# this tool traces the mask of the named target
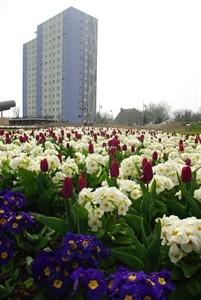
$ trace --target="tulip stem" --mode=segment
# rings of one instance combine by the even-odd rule
[[[71,205],[71,199],[69,198],[64,200],[65,202],[65,208],[66,222],[70,224],[71,228],[72,226],[72,220]]]

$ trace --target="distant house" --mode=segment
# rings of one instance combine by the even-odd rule
[[[130,125],[130,126],[134,125],[138,125],[142,123],[142,115],[140,111],[134,108],[129,109],[125,109],[121,108],[119,113],[115,119],[114,122],[115,124],[119,124]]]

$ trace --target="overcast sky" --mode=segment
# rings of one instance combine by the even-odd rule
[[[0,101],[15,99],[18,107],[22,108],[22,44],[34,38],[37,25],[69,7],[72,6],[98,18],[98,60],[97,109],[102,105],[102,111],[112,111],[114,116],[119,112],[120,107],[127,108],[135,107],[141,110],[143,105],[153,102],[165,101],[170,104],[172,111],[182,108],[187,108],[196,111],[201,105],[201,0],[95,0],[0,0]]]

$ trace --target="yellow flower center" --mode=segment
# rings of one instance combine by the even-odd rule
[[[133,300],[135,299],[131,296],[133,295],[126,295],[124,299],[125,300]]]
[[[159,277],[158,280],[158,281],[161,285],[165,285],[166,283],[165,279],[163,277]]]
[[[44,270],[44,275],[46,276],[50,276],[51,272],[49,268],[50,267],[46,267]]]
[[[4,225],[6,223],[6,219],[2,218],[1,220],[0,218],[0,224]]]
[[[86,247],[88,246],[89,242],[86,240],[85,239],[82,243],[83,246]]]
[[[53,286],[53,287],[58,289],[62,287],[63,283],[63,281],[56,279],[55,281],[54,279]]]
[[[5,211],[2,209],[0,209],[0,214],[3,214]]]
[[[152,300],[152,297],[148,296],[146,296],[145,295],[144,300]]]
[[[112,279],[108,284],[108,288],[111,289],[113,284],[113,283]]]
[[[99,285],[97,281],[95,280],[90,280],[88,284],[88,287],[93,290],[95,290]]]
[[[136,275],[134,274],[132,274],[128,276],[129,281],[135,281],[136,279]]]
[[[148,278],[147,281],[147,283],[151,285],[151,286],[155,286],[155,283],[153,281]]]
[[[17,217],[16,215],[16,220],[19,220],[23,218],[21,217],[23,216],[19,215]]]
[[[79,266],[80,265],[76,262],[75,261],[72,265],[73,270],[74,269],[77,269]]]
[[[70,240],[67,242],[69,243],[71,248],[74,249],[78,248],[77,247],[76,243],[74,242],[76,241]]]
[[[6,259],[8,257],[8,253],[5,251],[1,253],[1,257],[2,259]]]
[[[17,223],[13,223],[12,226],[12,228],[16,229],[18,226],[18,224]]]

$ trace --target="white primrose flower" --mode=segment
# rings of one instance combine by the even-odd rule
[[[105,166],[105,160],[103,156],[99,154],[93,153],[94,154],[89,154],[86,159],[86,170],[88,174],[95,174],[100,175],[101,172],[103,167]]]
[[[130,177],[134,178],[138,176],[138,171],[137,173],[136,164],[139,168],[140,167],[142,159],[142,157],[138,155],[134,155],[124,159],[121,163],[120,169],[120,173],[119,177],[123,179],[126,179]]]
[[[171,248],[169,250],[169,255],[171,262],[175,263],[181,260],[185,256],[192,252],[194,252],[201,255],[201,220],[194,217],[190,217],[185,219],[180,219],[176,216],[170,216],[168,217],[164,216],[163,218],[159,219],[161,223],[161,231],[162,245],[167,245]]]
[[[61,170],[66,176],[72,177],[74,175],[78,174],[79,170],[78,171],[78,167],[74,159],[69,157],[68,156],[67,160],[62,163]]]
[[[142,191],[139,184],[138,185],[135,181],[126,179],[119,179],[118,178],[117,183],[119,187],[119,190],[123,193],[128,196],[130,195],[130,196],[134,201],[142,196]]]

